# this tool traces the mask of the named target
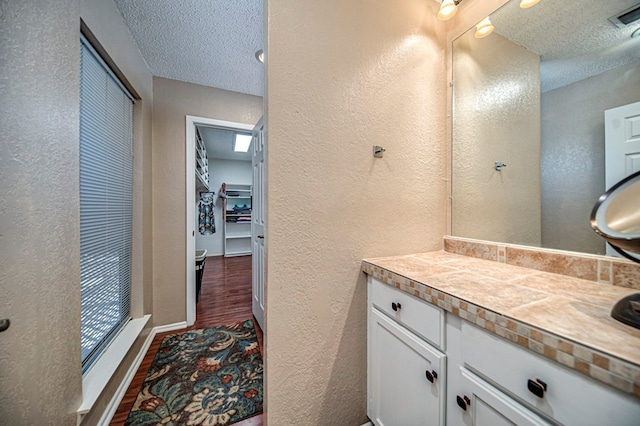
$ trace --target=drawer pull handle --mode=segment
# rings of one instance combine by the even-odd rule
[[[392,310],[397,312],[397,311],[401,309],[401,305],[400,303],[392,302]]]
[[[434,382],[438,377],[437,373],[433,370],[430,373],[428,370],[424,373],[426,373],[426,377],[427,379],[430,383],[434,383]]]
[[[547,384],[539,379],[529,379],[527,383],[528,390],[539,398],[544,398],[545,393],[547,389]]]
[[[466,411],[469,406],[471,403],[470,399],[465,395],[466,396],[457,396],[457,403],[459,407]]]

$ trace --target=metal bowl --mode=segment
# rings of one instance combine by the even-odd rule
[[[620,181],[599,198],[592,211],[590,220],[592,228],[610,244],[614,249],[627,258],[640,263],[640,225],[640,172],[637,172]]]

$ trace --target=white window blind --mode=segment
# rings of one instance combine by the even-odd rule
[[[130,318],[131,247],[132,243],[132,151],[133,99],[120,82],[85,39],[81,38],[80,60],[80,259],[81,281],[81,347],[83,371],[93,362],[110,340]]]

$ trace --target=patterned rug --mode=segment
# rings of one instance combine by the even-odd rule
[[[229,425],[252,416],[262,413],[263,397],[263,364],[252,319],[239,323],[183,332],[165,337],[155,357],[125,425]]]

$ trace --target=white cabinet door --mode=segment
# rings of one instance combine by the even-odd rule
[[[368,358],[369,396],[369,418],[378,426],[410,426],[425,425],[444,426],[444,404],[446,371],[445,356],[440,352],[369,304],[369,354]]]
[[[549,423],[489,384],[465,368],[455,366],[455,368],[450,368],[448,380],[450,385],[447,426],[505,426],[509,425],[526,426],[549,426]]]
[[[624,178],[640,170],[640,102],[630,104],[611,109],[605,111],[605,182],[607,190]],[[607,244],[605,253],[610,256],[622,257]]]
[[[611,109],[605,111],[605,142],[606,150],[605,157],[606,165],[605,169],[606,189],[608,189],[619,181],[635,172],[640,171],[640,102]]]
[[[265,140],[264,133],[263,118],[261,118],[255,127],[252,133],[253,137],[253,153],[252,157],[253,175],[252,198],[251,242],[252,260],[252,312],[263,332],[266,331],[264,325],[265,285],[265,216],[266,198],[264,177],[266,164],[264,160],[265,150]]]

